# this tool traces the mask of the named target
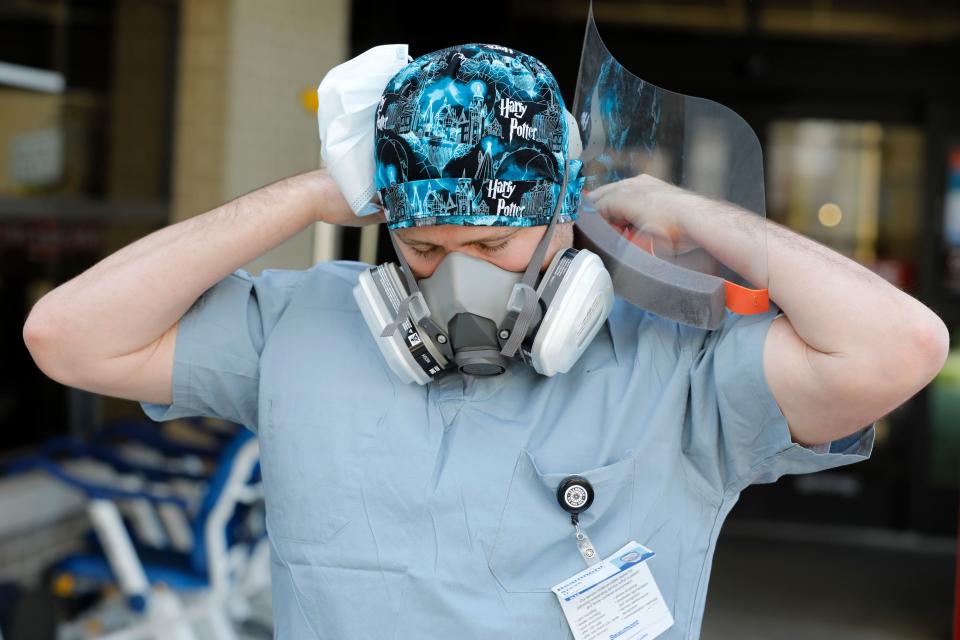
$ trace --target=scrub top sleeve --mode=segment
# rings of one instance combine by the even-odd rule
[[[725,491],[739,491],[751,484],[773,482],[783,475],[809,473],[858,462],[871,456],[875,428],[871,425],[824,447],[807,447],[793,442],[787,423],[767,384],[763,364],[764,343],[771,323],[781,314],[772,309],[769,313],[752,316],[738,316],[730,313],[719,328],[708,336],[695,373],[701,376],[700,384],[711,383],[715,390],[716,409],[718,417],[718,463]]]
[[[239,269],[211,287],[198,298],[180,320],[176,339],[172,383],[172,402],[168,404],[139,402],[144,413],[155,422],[184,417],[199,416],[218,418],[241,424],[256,432],[258,423],[259,359],[266,339],[302,278],[305,272],[288,270],[266,270],[259,276],[253,276],[244,269]]]

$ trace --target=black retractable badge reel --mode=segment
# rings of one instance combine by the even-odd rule
[[[589,481],[581,476],[572,475],[563,479],[557,488],[557,499],[563,509],[571,514],[571,522],[575,529],[575,535],[578,549],[585,562],[590,566],[600,561],[593,543],[579,525],[579,514],[587,510],[591,505],[594,499],[594,490]]]

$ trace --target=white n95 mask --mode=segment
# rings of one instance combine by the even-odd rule
[[[352,210],[360,217],[380,211],[379,205],[373,201],[376,194],[374,182],[375,164],[372,150],[374,146],[374,122],[377,106],[382,97],[382,93],[390,78],[410,60],[406,43],[374,47],[330,70],[317,88],[318,106],[317,116],[322,158],[331,176],[341,190]]]
[[[361,273],[354,295],[363,316],[389,366],[403,381],[425,384],[444,371],[454,369],[468,375],[491,376],[505,372],[510,357],[503,353],[508,337],[503,328],[510,312],[521,308],[516,298],[524,274],[504,270],[484,260],[454,251],[446,255],[430,277],[418,280],[419,292],[412,297],[397,264],[387,263]],[[611,279],[599,258],[589,251],[572,249],[558,252],[537,284],[536,293],[539,302],[513,357],[521,359],[542,375],[549,376],[568,371],[594,338],[611,311],[614,297]],[[403,301],[410,299],[404,310]]]

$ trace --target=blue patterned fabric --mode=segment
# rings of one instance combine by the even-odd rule
[[[567,159],[568,127],[564,114],[565,106],[557,82],[546,66],[532,56],[499,45],[465,44],[423,55],[403,67],[387,84],[377,111],[375,137],[376,181],[390,229],[424,225],[447,224],[486,226],[532,226],[549,224],[561,192],[566,164],[569,177],[558,222],[575,220],[584,179],[581,175],[582,162]]]

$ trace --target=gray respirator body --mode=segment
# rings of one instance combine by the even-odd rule
[[[404,381],[425,384],[445,371],[454,370],[472,376],[490,376],[504,373],[511,359],[522,360],[542,375],[549,376],[568,371],[600,330],[612,307],[614,296],[611,278],[599,258],[588,250],[559,250],[537,283],[536,291],[528,291],[522,281],[525,274],[504,270],[486,261],[457,251],[447,254],[429,277],[417,281],[419,292],[412,297],[399,268],[391,262],[362,273],[354,293],[364,318],[392,370]],[[517,323],[524,311],[523,303],[532,301],[532,313],[526,322]],[[515,339],[512,353],[510,339],[518,331],[524,332]],[[403,314],[403,300],[410,300]]]

